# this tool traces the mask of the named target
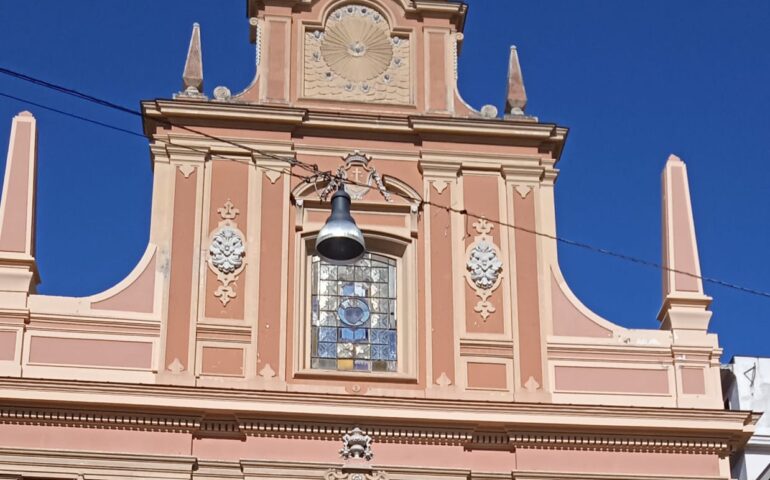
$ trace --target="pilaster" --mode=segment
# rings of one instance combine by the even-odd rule
[[[198,313],[199,278],[201,238],[203,210],[204,164],[208,157],[207,149],[192,150],[167,144],[165,150],[172,170],[170,194],[171,209],[170,256],[167,297],[161,337],[161,360],[158,381],[164,383],[191,385],[195,383],[195,329]]]
[[[427,349],[428,381],[427,395],[438,397],[454,396],[457,390],[458,352],[458,336],[462,316],[459,303],[462,298],[462,277],[456,278],[456,260],[459,253],[462,219],[458,213],[451,212],[449,208],[457,208],[460,163],[434,158],[424,151],[419,165],[424,181],[423,197],[429,202],[425,207],[425,217],[426,245],[430,245],[425,260],[426,330],[430,336]],[[452,300],[447,299],[447,295],[452,295]]]

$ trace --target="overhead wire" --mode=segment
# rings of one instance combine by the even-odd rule
[[[142,112],[74,89],[57,84],[0,66],[0,73],[42,87],[92,103],[138,117],[143,118]],[[203,137],[230,145],[269,158],[285,162],[291,165],[300,167],[314,173],[318,171],[318,167],[304,162],[300,162],[291,157],[283,157],[230,140],[215,136],[194,128],[172,121],[167,118],[157,119],[155,121],[167,127],[174,127]]]
[[[428,206],[476,219],[485,219],[489,223],[549,239],[566,245],[583,249],[643,266],[698,279],[702,281],[748,294],[770,299],[770,293],[714,278],[668,267],[659,263],[624,254],[586,243],[538,231],[481,215],[467,210],[439,204],[426,200],[415,198],[405,193],[394,191],[390,193],[412,202],[418,201],[420,207]],[[283,157],[183,125],[165,118],[161,119],[153,119],[163,125],[170,126],[239,148],[258,155],[287,163],[288,169],[276,169],[263,165],[259,167],[265,170],[289,175],[308,183],[333,180],[344,184],[365,187],[370,185],[349,179],[330,171],[321,171],[317,165],[304,162],[292,157]],[[0,73],[15,78],[105,107],[143,118],[141,112],[82,92],[2,67]],[[146,139],[142,134],[86,117],[61,110],[8,94],[0,92],[0,96],[28,104],[99,126]],[[240,159],[226,156],[188,145],[179,144],[152,137],[152,141],[207,154],[213,157],[233,161],[243,161]],[[301,175],[291,171],[292,166],[302,168],[312,175]]]

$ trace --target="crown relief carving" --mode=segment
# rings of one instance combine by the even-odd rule
[[[353,200],[362,200],[371,189],[375,187],[387,202],[393,202],[392,196],[385,187],[382,177],[376,169],[370,165],[372,158],[357,150],[343,158],[344,162],[336,171],[334,176],[319,194],[319,197],[324,201],[342,185],[346,192],[350,195]]]
[[[239,275],[245,267],[245,250],[244,235],[237,227],[235,219],[240,212],[228,198],[223,207],[216,210],[222,219],[217,228],[211,235],[209,245],[207,263],[212,272],[216,274],[219,285],[213,295],[225,306],[236,297],[235,284]]]
[[[488,299],[498,287],[502,279],[503,266],[499,249],[495,244],[490,233],[494,227],[486,219],[482,218],[473,224],[478,234],[468,247],[466,253],[466,270],[465,274],[467,282],[480,299],[473,309],[485,320],[496,311],[495,306]]]

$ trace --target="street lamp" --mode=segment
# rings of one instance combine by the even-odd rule
[[[351,264],[362,258],[366,250],[365,242],[363,234],[356,224],[350,213],[351,198],[341,185],[331,198],[331,213],[316,239],[316,251],[320,257],[332,263],[341,264]]]

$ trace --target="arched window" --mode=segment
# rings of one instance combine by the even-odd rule
[[[368,253],[354,265],[333,265],[316,256],[311,257],[311,369],[362,372],[396,372],[398,368],[397,260],[375,253]]]

